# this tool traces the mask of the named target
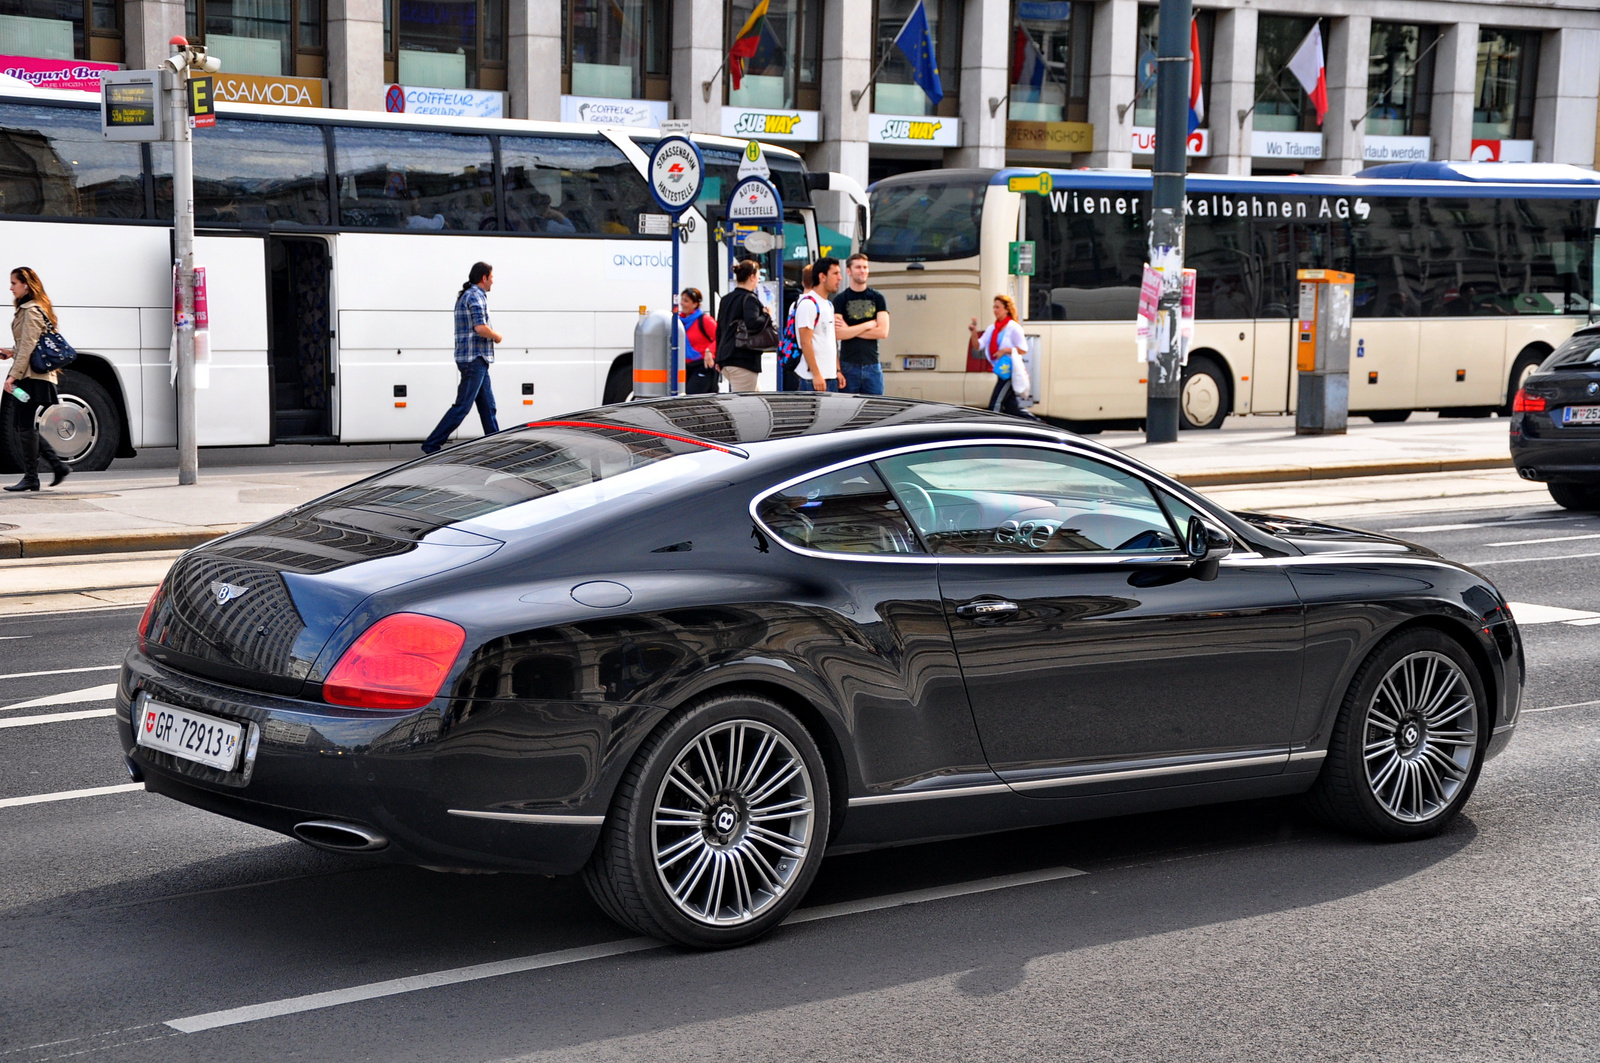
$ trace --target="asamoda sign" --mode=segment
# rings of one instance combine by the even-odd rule
[[[215,80],[214,99],[222,102],[301,107],[324,107],[324,82],[317,78],[277,77],[219,72],[213,76]]]

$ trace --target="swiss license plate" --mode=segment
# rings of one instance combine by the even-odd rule
[[[937,356],[904,356],[903,361],[903,370],[935,370],[937,366]]]
[[[233,771],[238,762],[243,733],[241,725],[145,698],[141,714],[136,720],[137,744],[224,771]]]
[[[1564,408],[1562,418],[1562,425],[1600,425],[1600,406],[1569,406]]]

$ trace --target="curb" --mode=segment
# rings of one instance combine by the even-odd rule
[[[248,523],[175,529],[160,529],[75,535],[0,535],[0,559],[14,559],[182,549],[193,547],[248,526]]]
[[[1312,481],[1386,475],[1410,475],[1512,468],[1513,460],[1508,456],[1492,458],[1432,459],[1372,462],[1316,466],[1285,466],[1227,471],[1167,474],[1188,486],[1200,487]]]

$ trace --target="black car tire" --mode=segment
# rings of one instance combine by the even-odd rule
[[[1553,500],[1560,506],[1566,509],[1581,512],[1593,512],[1600,511],[1600,485],[1547,482],[1547,488]]]
[[[62,454],[73,471],[102,471],[109,468],[116,455],[122,433],[122,420],[116,403],[100,383],[85,374],[68,369],[62,371],[58,391],[60,400],[74,415],[75,422],[89,432],[89,441],[86,447],[74,455]],[[22,465],[22,425],[19,414],[22,406],[8,395],[0,409],[0,460],[10,470],[20,470]]]
[[[1367,412],[1366,416],[1374,423],[1402,423],[1408,420],[1413,411],[1409,410],[1379,410]]]
[[[1309,808],[1319,819],[1344,831],[1385,840],[1408,840],[1433,836],[1445,828],[1468,800],[1479,776],[1487,726],[1487,700],[1478,668],[1460,644],[1434,628],[1413,628],[1390,637],[1376,647],[1356,672],[1336,719],[1324,765],[1308,796]],[[1413,668],[1419,677],[1432,664],[1443,683],[1451,663],[1459,676],[1434,714],[1395,713],[1395,727],[1389,728],[1381,719],[1396,703],[1386,691],[1379,706],[1380,690],[1392,675],[1402,680],[1401,668]],[[1381,782],[1375,784],[1373,772],[1382,776],[1390,760],[1415,766],[1415,781],[1405,765],[1394,774],[1402,779],[1385,799]],[[1439,782],[1431,807],[1424,800],[1430,770]],[[1397,813],[1392,805],[1414,805],[1417,814]],[[1390,685],[1404,699],[1404,682]],[[1462,709],[1460,698],[1470,692],[1471,704]],[[1436,720],[1436,714],[1452,711],[1460,714]],[[1393,750],[1373,745],[1390,740]],[[1422,724],[1408,733],[1408,724]],[[1418,699],[1426,703],[1427,690]]]
[[[798,720],[775,702],[754,694],[732,692],[708,697],[665,721],[644,741],[619,784],[595,851],[582,875],[593,900],[614,920],[640,933],[693,948],[723,948],[749,943],[775,928],[804,896],[818,871],[829,832],[830,788],[818,746]],[[693,912],[701,881],[684,886],[703,859],[706,874],[727,874],[729,907],[711,899],[712,878],[699,914]],[[713,776],[709,760],[741,764],[741,769],[717,791],[705,785]],[[677,782],[686,756],[689,782],[700,787],[706,800],[672,815],[691,791]],[[757,809],[787,806],[758,825],[752,819],[751,796]],[[762,789],[793,768],[792,778],[778,784],[778,803]],[[670,869],[658,873],[658,848]],[[775,832],[785,840],[775,843],[764,837]],[[676,879],[680,894],[667,884],[668,877]]]
[[[617,404],[629,401],[633,398],[633,360],[630,358],[613,366],[608,374],[603,393],[602,404],[607,405]]]
[[[1229,382],[1223,369],[1212,359],[1202,355],[1193,356],[1183,371],[1180,387],[1180,428],[1204,430],[1220,429],[1231,409],[1231,402]]]

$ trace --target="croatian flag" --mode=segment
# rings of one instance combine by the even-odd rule
[[[1320,23],[1316,23],[1288,63],[1288,69],[1293,73],[1308,95],[1315,108],[1317,125],[1321,126],[1328,108],[1324,53],[1320,27]]]
[[[1191,21],[1191,81],[1189,93],[1189,107],[1188,132],[1192,133],[1203,124],[1205,116],[1205,106],[1203,97],[1200,43],[1198,33],[1197,22]]]
[[[1029,87],[1033,93],[1030,99],[1021,102],[1038,102],[1046,72],[1043,58],[1026,31],[1019,26],[1016,30],[1011,68],[1011,82],[1013,87]]]

